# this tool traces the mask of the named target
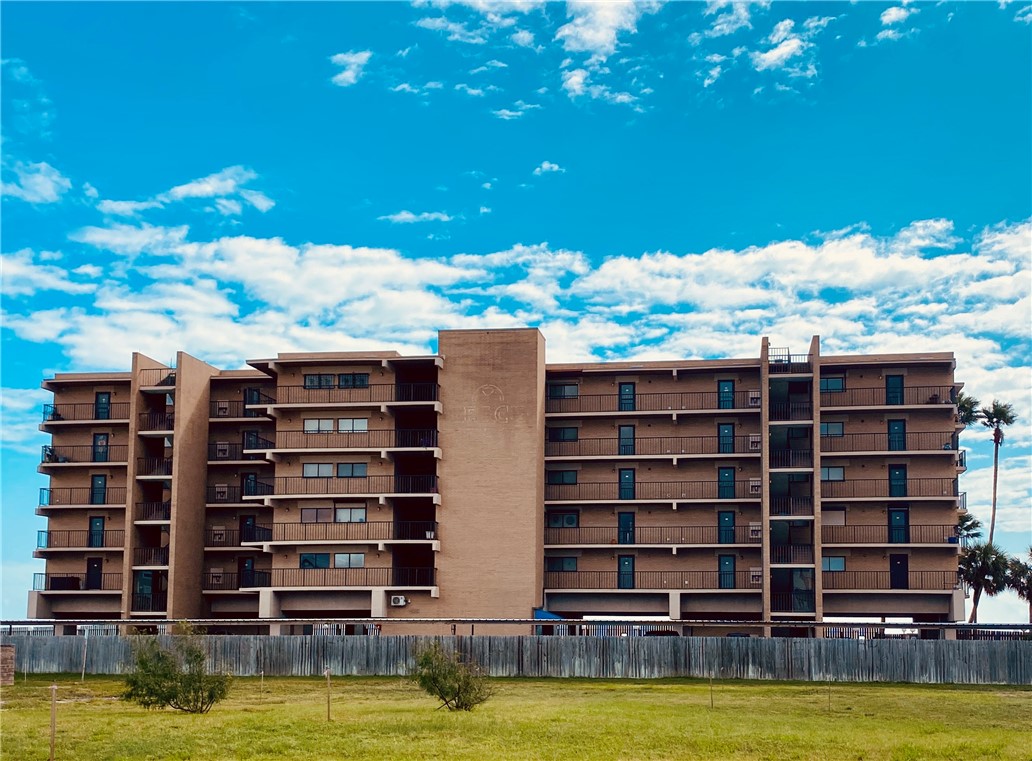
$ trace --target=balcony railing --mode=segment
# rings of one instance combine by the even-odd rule
[[[813,418],[813,411],[812,404],[808,401],[798,401],[794,402],[774,402],[769,405],[769,419],[773,421],[810,420]]]
[[[687,545],[760,544],[762,536],[758,526],[641,526],[630,529],[622,529],[616,526],[563,528],[550,527],[545,529],[545,545],[574,545],[585,544],[608,545]]]
[[[206,529],[204,536],[204,547],[240,547],[241,532],[236,529]]]
[[[127,422],[129,418],[129,402],[116,402],[105,405],[90,403],[45,404],[43,408],[43,423],[66,421],[100,421]]]
[[[958,576],[956,571],[913,571],[899,574],[888,571],[849,571],[833,572],[825,571],[822,575],[824,590],[882,590],[901,589],[924,590],[952,590],[958,585]]]
[[[139,370],[139,386],[146,387],[166,386],[174,388],[176,381],[176,373],[175,369],[169,368],[152,368]]]
[[[104,488],[82,487],[60,488],[41,488],[39,495],[39,507],[52,507],[68,505],[97,505],[124,506],[126,498],[126,487],[109,486]]]
[[[545,484],[545,501],[584,501],[657,500],[671,501],[682,500],[761,499],[760,481],[741,480],[733,482],[703,481],[652,482],[620,483],[616,482],[564,484]]]
[[[209,415],[211,419],[226,418],[265,418],[265,413],[261,410],[247,407],[247,403],[241,400],[210,400]]]
[[[138,415],[138,431],[170,431],[174,430],[174,412],[145,412]]]
[[[820,393],[822,409],[840,407],[900,406],[955,404],[955,390],[953,386],[916,386],[897,390],[888,390],[884,387],[846,389],[839,392],[824,392]]]
[[[847,453],[852,452],[935,451],[950,450],[954,449],[952,432],[907,432],[903,433],[873,433],[847,434],[840,436],[825,436],[820,438],[821,453],[842,452]]]
[[[167,610],[167,592],[149,594],[143,593],[134,593],[132,597],[131,612],[163,612]]]
[[[777,450],[772,450],[769,455],[771,468],[810,468],[813,464],[813,454],[811,450],[805,450],[779,449]]]
[[[761,579],[746,571],[635,571],[631,572],[609,571],[549,571],[544,573],[544,585],[546,589],[592,589],[695,590],[740,589],[759,592],[762,586]]]
[[[233,591],[245,588],[268,587],[270,583],[270,572],[266,570],[253,570],[240,573],[211,572],[205,573],[202,579],[202,589],[206,591]]]
[[[384,475],[353,478],[333,478],[277,477],[269,481],[258,481],[247,484],[244,489],[244,497],[265,496],[340,494],[413,494],[437,493],[437,475]]]
[[[713,392],[660,392],[635,394],[634,399],[616,394],[581,395],[574,397],[550,398],[546,399],[546,413],[587,413],[640,411],[647,412],[661,412],[719,410],[733,409],[738,410],[759,410],[761,402],[759,392],[739,391],[728,393]]]
[[[303,386],[281,386],[276,389],[274,398],[262,394],[261,405],[305,404],[310,405],[329,404],[370,404],[410,402],[433,402],[439,400],[439,385],[435,383],[401,383],[397,384],[373,384],[359,388],[311,388]]]
[[[812,564],[814,561],[814,553],[812,545],[792,544],[786,545],[771,545],[770,550],[770,559],[772,564]]]
[[[606,438],[592,438],[573,441],[547,441],[545,445],[545,456],[591,457],[599,456],[696,455],[709,455],[750,453],[759,454],[761,447],[759,435],[741,435],[737,436],[659,437],[639,437],[634,439]]]
[[[310,542],[314,541],[337,542],[366,542],[396,540],[431,540],[437,537],[437,523],[433,521],[375,521],[371,522],[333,522],[277,523],[265,526],[255,526],[251,532],[244,530],[243,542]]]
[[[812,497],[806,496],[772,496],[770,499],[770,510],[772,516],[811,516],[814,514]]]
[[[133,566],[167,566],[169,563],[169,547],[138,547],[133,549]]]
[[[173,462],[171,458],[137,458],[137,476],[154,476],[158,475],[165,476],[170,476],[172,473]]]
[[[811,591],[800,590],[789,593],[771,593],[771,612],[784,613],[811,613],[815,611],[815,593]]]
[[[171,501],[152,501],[136,503],[135,508],[135,520],[140,521],[169,521],[171,517]]]
[[[431,568],[317,568],[311,569],[288,568],[271,570],[265,579],[263,573],[256,571],[255,586],[288,587],[392,587],[435,586],[435,569]],[[259,583],[267,579],[267,583]]]
[[[250,451],[252,442],[249,441],[246,448],[244,444],[237,443],[221,442],[209,443],[208,448],[208,461],[260,461],[264,459],[262,454],[258,452]]]
[[[947,478],[913,478],[904,480],[880,479],[855,479],[840,481],[821,481],[822,498],[836,499],[841,498],[883,497],[895,498],[916,497],[933,497],[954,498],[958,496],[956,479]]]
[[[56,531],[37,531],[37,549],[92,548],[122,548],[124,544],[124,530],[60,530]]]
[[[35,573],[33,581],[33,591],[120,591],[122,587],[122,573]]]
[[[126,463],[128,459],[128,445],[114,445],[96,446],[92,445],[60,446],[43,445],[41,452],[41,464],[90,463]]]
[[[314,433],[297,430],[276,431],[275,441],[260,439],[246,442],[245,449],[332,449],[338,450],[357,449],[424,448],[437,447],[438,432],[432,429],[410,430],[406,429],[398,430],[388,429],[363,432],[338,432]]]
[[[244,504],[242,497],[245,491],[241,486],[227,485],[218,485],[214,486],[208,486],[206,492],[206,504]],[[259,488],[252,483],[247,490],[250,496],[254,496],[259,493]]]
[[[770,374],[803,374],[812,372],[812,357],[807,354],[790,354],[787,349],[771,348],[768,353],[768,366]]]
[[[877,525],[822,525],[821,529],[822,543],[827,544],[887,544],[900,543],[933,544],[960,543],[955,525],[919,525],[899,526]]]

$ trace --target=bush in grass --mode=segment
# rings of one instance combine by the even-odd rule
[[[229,695],[231,678],[228,674],[207,674],[205,652],[188,634],[174,638],[171,648],[164,648],[156,638],[148,637],[135,646],[133,671],[127,677],[123,699],[140,704],[146,708],[162,708],[169,707],[191,713],[207,713],[213,705]]]
[[[450,710],[472,711],[476,706],[487,701],[493,693],[493,689],[478,663],[463,661],[457,653],[448,653],[436,642],[420,652],[417,658],[416,669],[412,677],[413,681],[426,692],[442,701],[438,709],[446,707]]]

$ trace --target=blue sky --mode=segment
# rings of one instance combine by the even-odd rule
[[[426,353],[438,328],[536,325],[546,334],[550,360],[756,356],[760,334],[776,345],[804,347],[817,332],[825,352],[953,350],[970,393],[1013,402],[1022,420],[1008,432],[1002,464],[999,539],[1012,552],[1028,544],[1032,525],[1032,306],[1032,34],[1032,6],[1025,3],[608,3],[458,2],[302,4],[4,3],[2,10],[3,487],[2,526],[3,616],[23,615],[34,562],[38,476],[40,379],[55,372],[127,368],[132,349],[165,361],[179,348],[227,368],[278,351],[386,348]],[[964,435],[971,468],[962,480],[972,512],[987,520],[992,453],[984,429]],[[981,619],[1023,620],[1021,603],[1009,598],[983,603]]]

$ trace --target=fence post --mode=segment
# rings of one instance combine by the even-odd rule
[[[331,722],[331,687],[330,670],[327,665],[324,672],[326,677],[327,691],[327,722]]]
[[[50,750],[49,761],[55,761],[56,722],[56,698],[57,684],[52,684],[50,688],[51,692],[51,705],[50,728]]]

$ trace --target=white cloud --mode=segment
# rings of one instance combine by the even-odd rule
[[[425,95],[434,90],[438,90],[443,88],[443,83],[436,81],[430,81],[422,85],[416,85],[406,82],[391,88],[391,92],[397,92],[420,95]]]
[[[533,174],[537,176],[548,173],[565,173],[566,170],[557,164],[546,160],[533,170]]]
[[[99,197],[99,191],[89,183],[85,182],[82,187],[84,195],[88,198],[94,199]]]
[[[339,53],[332,56],[330,60],[333,64],[343,67],[342,71],[333,76],[331,80],[333,84],[343,87],[347,87],[355,85],[363,75],[365,67],[372,55],[372,51],[366,50],[364,51],[350,51],[346,53]]]
[[[241,186],[256,178],[257,174],[251,170],[241,166],[232,166],[211,175],[174,187],[162,196],[167,199],[178,200],[189,198],[206,198],[231,195],[237,192]]]
[[[433,221],[447,222],[452,221],[453,217],[443,212],[430,212],[414,213],[407,210],[403,210],[393,214],[378,217],[377,220],[386,221],[397,224],[408,224]]]
[[[57,202],[71,187],[71,181],[58,170],[46,162],[33,163],[29,164],[18,162],[11,169],[17,178],[14,182],[0,182],[0,192],[5,197],[18,198],[32,204],[44,204]]]
[[[443,17],[422,18],[416,21],[415,25],[421,28],[446,33],[448,41],[455,41],[470,44],[481,45],[487,43],[487,33],[483,28],[471,29],[464,23],[454,22]]]
[[[454,86],[454,90],[462,92],[468,95],[475,97],[482,97],[485,93],[483,89],[479,88],[474,88],[464,83],[459,83]]]
[[[0,254],[0,290],[6,298],[21,296],[32,296],[42,291],[56,291],[71,294],[83,294],[96,290],[95,284],[75,282],[69,278],[69,272],[62,267],[36,263],[33,252],[27,248],[11,254]],[[87,275],[88,271],[77,273]]]
[[[248,189],[243,189],[239,191],[240,196],[249,204],[260,212],[265,213],[275,206],[275,202],[262,192]]]
[[[479,214],[481,215],[490,214],[492,211],[491,207],[481,206],[479,208]]]
[[[530,48],[534,47],[535,38],[533,33],[525,29],[520,29],[511,35],[510,39],[518,46]]]
[[[775,45],[791,37],[794,25],[794,21],[790,19],[785,19],[778,23],[768,38],[768,42]]]
[[[120,254],[132,256],[144,252],[154,254],[167,254],[184,241],[188,230],[187,225],[173,228],[154,226],[145,223],[139,226],[117,224],[106,227],[87,226],[73,232],[68,236],[71,240]]]
[[[508,67],[507,63],[494,59],[488,61],[484,64],[471,70],[470,69],[470,74],[484,73],[493,69],[506,68]]]
[[[224,215],[240,215],[244,207],[238,197],[251,206],[264,213],[274,206],[275,202],[262,192],[242,187],[258,177],[253,170],[240,166],[232,166],[215,173],[175,187],[150,199],[139,201],[101,200],[96,207],[101,213],[112,216],[135,217],[144,211],[156,208],[164,208],[167,204],[197,198],[216,198],[214,209]]]
[[[918,8],[909,7],[895,6],[887,9],[881,13],[880,20],[883,26],[887,26],[903,22],[909,17],[919,12]]]
[[[120,201],[105,199],[99,202],[96,207],[101,213],[116,216],[135,216],[141,211],[164,206],[161,202],[156,200],[142,201]]]
[[[242,214],[242,204],[238,201],[234,199],[222,198],[215,199],[215,208],[222,216],[233,216]]]
[[[703,83],[704,88],[711,86],[718,80],[722,73],[722,67],[718,65],[708,71]]]
[[[1014,21],[1026,24],[1032,24],[1032,5],[1028,5],[1019,9],[1015,14]]]
[[[529,104],[519,99],[510,110],[505,108],[491,111],[496,117],[505,120],[512,120],[521,118],[529,111],[542,108],[537,104]]]
[[[616,104],[632,104],[637,101],[637,97],[627,92],[615,92],[606,85],[594,83],[592,79],[592,75],[587,69],[579,68],[562,71],[562,84],[563,88],[571,99],[575,99],[584,96]]]
[[[798,37],[792,37],[782,41],[773,48],[764,52],[754,52],[750,54],[755,70],[760,71],[784,67],[789,60],[801,54],[806,49],[806,43]]]
[[[637,30],[637,23],[642,14],[655,13],[661,6],[661,2],[626,0],[610,0],[606,2],[595,2],[591,0],[567,0],[567,14],[572,20],[557,31],[555,39],[562,41],[564,49],[569,52],[590,53],[593,61],[604,61],[615,52],[620,34],[624,32],[634,34]]]
[[[703,35],[710,37],[719,37],[731,35],[742,29],[752,29],[751,20],[750,3],[730,0],[708,0],[703,15],[710,16],[717,14],[710,27]],[[759,5],[765,6],[770,3],[759,3]]]

